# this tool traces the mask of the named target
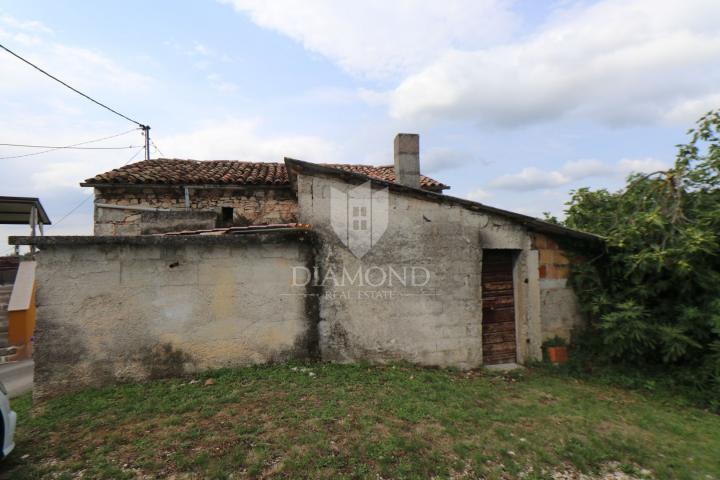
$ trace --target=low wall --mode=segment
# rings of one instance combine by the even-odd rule
[[[315,347],[315,328],[310,300],[292,288],[292,267],[308,267],[312,258],[311,246],[304,232],[289,231],[270,234],[170,237],[48,237],[41,239],[37,273],[37,325],[35,337],[35,396],[43,397],[87,386],[178,375],[214,368],[309,357]]]

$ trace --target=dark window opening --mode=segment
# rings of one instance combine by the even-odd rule
[[[221,222],[223,226],[231,226],[233,222],[233,213],[234,209],[231,207],[222,207],[221,210]]]

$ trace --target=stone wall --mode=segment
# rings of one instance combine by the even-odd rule
[[[322,246],[316,260],[320,280],[324,283],[320,306],[319,343],[323,358],[343,362],[366,360],[381,362],[400,359],[420,364],[472,368],[482,364],[482,314],[481,289],[482,253],[485,248],[516,249],[516,319],[518,358],[519,362],[540,357],[539,291],[530,291],[531,284],[537,286],[538,269],[527,267],[536,264],[537,252],[530,252],[530,238],[523,227],[499,216],[483,214],[443,201],[432,201],[406,194],[389,193],[387,230],[368,253],[358,259],[340,240],[331,223],[333,189],[344,194],[354,186],[332,177],[298,174],[299,221],[312,224]],[[391,268],[398,272],[416,267],[430,273],[428,284],[420,286],[381,283],[383,276],[389,277]],[[330,271],[336,280],[346,274],[353,279],[359,269],[370,279],[362,285],[326,280]]]
[[[292,284],[293,267],[306,266],[312,261],[311,247],[300,234],[291,232],[286,234],[206,237],[64,237],[71,240],[56,240],[47,236],[38,255],[37,282],[37,326],[35,334],[35,395],[41,397],[88,386],[169,376],[232,365],[241,365],[308,357],[316,346],[314,335],[316,324],[309,302]]]
[[[94,234],[100,236],[146,235],[187,230],[196,230],[211,229],[217,227],[217,215],[214,211],[200,210],[143,211],[123,206],[119,208],[101,207],[95,206],[95,217]]]
[[[290,189],[285,187],[271,188],[257,187],[245,188],[189,188],[190,211],[202,211],[213,212],[216,216],[218,227],[222,222],[222,207],[234,208],[232,222],[221,226],[239,226],[278,223],[292,223],[296,221],[297,203]],[[184,187],[95,187],[95,235],[137,235],[142,230],[140,210],[132,210],[133,207],[154,208],[177,211],[186,211]],[[102,204],[130,207],[126,210],[102,208]]]

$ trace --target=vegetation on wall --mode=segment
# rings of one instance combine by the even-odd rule
[[[716,408],[720,408],[720,109],[704,115],[689,132],[689,143],[679,146],[674,167],[645,175],[634,174],[628,178],[626,186],[618,192],[583,188],[573,192],[564,224],[569,227],[602,235],[608,240],[604,254],[576,267],[572,280],[581,303],[591,320],[590,330],[580,344],[594,363],[604,362],[636,367],[660,367],[666,372],[682,372],[684,382],[691,384]]]

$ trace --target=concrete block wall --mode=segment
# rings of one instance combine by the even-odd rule
[[[170,238],[156,237],[115,238],[115,243],[100,243],[101,237],[74,237],[68,242],[44,245],[38,255],[37,282],[37,326],[35,336],[35,395],[41,397],[89,386],[178,375],[205,369],[308,357],[314,349],[315,319],[310,315],[306,298],[292,286],[292,267],[309,265],[312,256],[309,244],[294,238],[262,235],[253,238],[201,237]]]
[[[568,283],[573,255],[571,252],[564,251],[555,240],[546,235],[535,233],[533,237],[533,247],[539,252],[540,299],[542,324],[542,341],[558,336],[570,340],[573,330],[584,325],[585,321],[580,309],[576,294]]]
[[[190,206],[192,210],[209,211],[219,215],[222,207],[233,207],[233,224],[240,226],[255,224],[284,223],[292,223],[296,221],[297,202],[289,188],[262,188],[250,187],[246,189],[214,188],[190,189]],[[185,209],[185,196],[183,187],[152,188],[132,187],[104,187],[95,189],[95,203],[131,207],[160,208],[180,211]],[[129,210],[112,210],[95,207],[95,235],[138,235],[142,232],[140,211]]]

